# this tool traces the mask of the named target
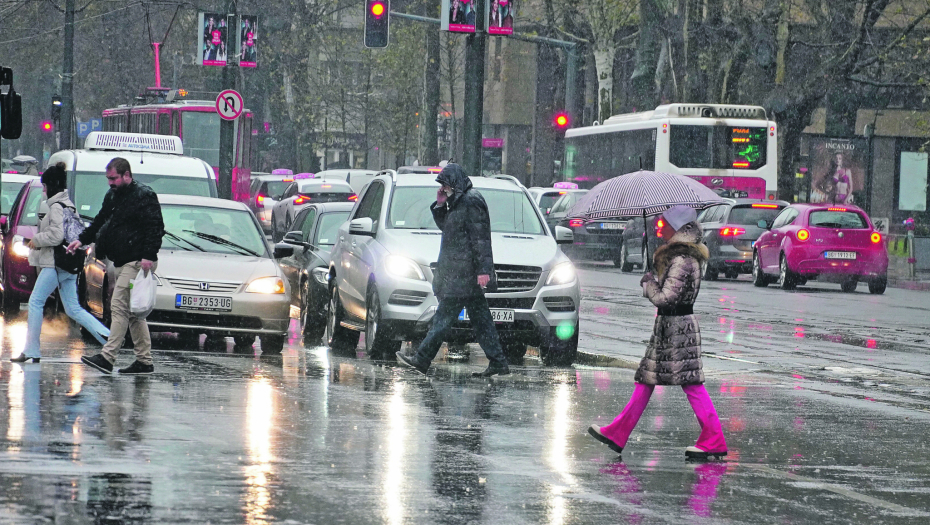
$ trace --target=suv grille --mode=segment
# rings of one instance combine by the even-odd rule
[[[165,278],[175,289],[188,291],[203,292],[228,293],[233,293],[237,291],[242,283],[223,282],[190,280],[173,278]],[[205,283],[206,287],[202,287]]]
[[[527,291],[533,290],[536,286],[540,278],[543,268],[531,266],[503,265],[495,265],[495,270],[497,274],[498,284],[497,292],[501,293]]]

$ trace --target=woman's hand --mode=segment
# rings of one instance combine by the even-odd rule
[[[649,281],[654,281],[654,277],[652,273],[653,272],[646,272],[641,279],[640,284],[642,285]]]

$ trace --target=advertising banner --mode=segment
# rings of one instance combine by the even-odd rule
[[[488,34],[493,35],[509,35],[513,33],[514,13],[514,6],[515,0],[487,0],[488,4],[486,20],[486,25]]]
[[[258,49],[258,17],[253,15],[244,15],[240,17],[239,26],[239,36],[237,50],[239,53],[239,65],[242,67],[257,67]]]
[[[475,3],[479,1],[488,1],[486,0],[442,0],[441,7],[441,30],[453,32],[466,33],[474,33],[476,30],[476,14]]]
[[[856,200],[864,193],[865,188],[866,156],[867,142],[863,139],[839,139],[823,137],[812,137],[810,144],[810,167],[812,185],[810,202],[824,202],[838,204],[848,204],[863,205]]]
[[[229,29],[226,15],[217,13],[198,13],[198,44],[197,63],[201,65],[214,66],[225,66],[227,62],[229,37]]]

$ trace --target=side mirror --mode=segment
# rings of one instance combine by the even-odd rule
[[[355,235],[374,236],[374,226],[373,221],[368,217],[351,220],[349,227],[349,234]]]
[[[573,244],[574,240],[574,234],[571,229],[560,226],[555,226],[555,236],[557,244]]]
[[[292,256],[294,253],[294,246],[290,244],[282,243],[278,243],[274,245],[273,256],[276,259],[278,259]]]
[[[758,227],[767,230],[771,228],[771,227],[767,221],[763,219],[760,219],[757,224]]]
[[[302,240],[302,231],[292,231],[287,233],[286,233],[283,239],[283,243],[291,245],[301,246],[305,246],[305,244]]]

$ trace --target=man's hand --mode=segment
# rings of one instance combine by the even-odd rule
[[[72,242],[66,247],[66,251],[70,254],[72,254],[81,246],[81,242],[78,240],[76,240]]]
[[[649,281],[653,281],[654,277],[652,273],[650,272],[646,272],[641,279],[640,284],[644,284]]]
[[[445,192],[444,192],[441,187],[437,192],[437,203],[441,205],[446,203],[447,197],[447,196]]]
[[[26,245],[30,250],[32,250],[36,249],[36,247],[34,242],[35,241],[31,239]]]
[[[481,288],[486,288],[487,285],[490,281],[490,276],[486,274],[482,274],[484,275],[480,275],[476,278],[478,283]]]
[[[153,265],[152,261],[146,259],[142,259],[140,262],[140,266],[143,271],[144,271],[144,275],[148,275],[151,270]]]

